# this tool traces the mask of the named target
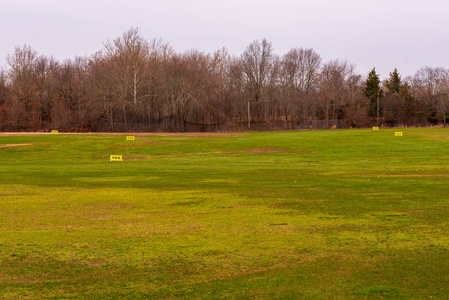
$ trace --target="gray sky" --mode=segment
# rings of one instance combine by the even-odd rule
[[[357,66],[358,72],[365,76],[374,66],[382,79],[386,78],[396,67],[403,76],[412,75],[420,68],[426,66],[449,68],[449,0],[304,0],[300,1],[286,0],[119,0],[0,0],[0,66],[6,66],[6,56],[14,51],[15,46],[27,44],[40,53],[48,56],[52,55],[60,61],[77,56],[90,55],[102,49],[105,41],[115,39],[132,27],[138,27],[145,39],[158,38],[171,44],[178,53],[192,49],[209,52],[225,47],[233,54],[240,55],[252,40],[265,38],[272,43],[276,54],[281,55],[296,47],[312,48],[321,55],[324,61],[335,59],[347,60]]]

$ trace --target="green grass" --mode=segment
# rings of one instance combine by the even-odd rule
[[[394,137],[395,130],[354,130],[252,133],[225,135],[136,135],[136,141],[125,141],[125,135],[66,135],[12,136],[0,133],[0,299],[7,299],[151,299],[352,299],[394,299],[449,298],[449,130],[444,128],[402,129],[404,136]],[[108,162],[111,154],[123,154],[124,162]]]

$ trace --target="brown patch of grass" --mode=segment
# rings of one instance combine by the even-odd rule
[[[0,145],[0,148],[18,147],[19,146],[29,146],[33,144],[27,143],[22,143],[20,144],[6,144]]]
[[[150,157],[170,156],[181,155],[197,155],[218,154],[226,154],[247,153],[255,154],[268,153],[274,153],[287,152],[283,149],[273,148],[257,148],[255,149],[233,150],[223,150],[208,152],[191,152],[177,153],[159,154],[151,155]],[[128,158],[131,159],[133,158]]]
[[[190,133],[153,133],[143,134],[146,135],[169,136],[178,137],[235,137],[246,136],[249,134],[245,133],[234,133],[214,132],[194,132]]]
[[[216,151],[205,153],[206,154],[225,154],[244,153],[248,153],[255,154],[266,153],[285,152],[285,150],[284,149],[274,148],[256,148],[254,149],[235,150],[223,151]]]
[[[243,150],[246,152],[254,154],[265,153],[283,152],[285,151],[283,149],[271,148],[260,148],[258,149],[253,149]]]
[[[33,135],[49,135],[52,133],[50,132],[1,132],[0,135],[11,136],[16,136]]]

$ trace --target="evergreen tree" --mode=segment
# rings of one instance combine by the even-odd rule
[[[369,114],[372,118],[373,117],[377,115],[377,97],[381,98],[383,96],[383,92],[380,87],[380,81],[379,76],[376,72],[374,67],[370,72],[366,81],[365,87],[363,91],[363,95],[369,99],[370,99],[370,107]]]
[[[410,85],[408,83],[404,83],[400,85],[399,97],[407,101],[410,101],[414,99],[414,98],[411,93],[410,89]]]
[[[392,73],[390,71],[390,75],[388,80],[386,80],[385,85],[386,88],[388,89],[387,94],[392,94],[399,95],[404,86],[401,80],[401,77],[398,72],[396,67]]]
[[[380,80],[378,74],[377,75],[374,67],[370,72],[366,81],[365,88],[363,92],[364,96],[365,96],[370,100],[378,98],[377,97],[379,93],[379,97],[382,97],[383,93],[383,92],[380,88]]]
[[[390,118],[394,118],[399,122],[406,123],[410,121],[407,121],[415,115],[415,102],[410,90],[410,86],[407,82],[403,82],[396,68],[390,74],[389,78],[385,81],[384,85],[387,89],[388,100],[390,107],[385,109],[390,109]]]

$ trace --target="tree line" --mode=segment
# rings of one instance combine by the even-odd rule
[[[38,131],[55,129],[71,131],[178,131],[276,130],[340,128],[378,126],[425,126],[445,123],[448,105],[449,69],[424,67],[411,76],[403,78],[395,68],[383,83],[374,69],[366,76],[356,73],[354,64],[337,59],[326,62],[313,49],[295,48],[282,56],[275,54],[271,43],[265,39],[252,41],[240,56],[232,55],[224,48],[210,54],[194,50],[179,54],[168,44],[158,39],[146,40],[137,29],[132,28],[116,39],[105,43],[102,50],[88,57],[80,57],[60,63],[51,57],[40,55],[28,45],[16,47],[13,53],[6,57],[7,67],[0,70],[0,131]]]

